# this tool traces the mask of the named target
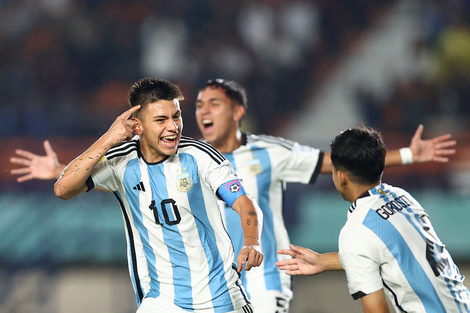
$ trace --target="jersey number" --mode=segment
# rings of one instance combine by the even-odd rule
[[[433,229],[427,216],[420,217],[423,224],[423,227],[426,232],[426,258],[432,269],[435,276],[439,276],[449,265],[449,261],[446,255],[442,255],[443,250],[444,252],[444,247],[435,233]]]
[[[176,203],[173,199],[166,199],[161,201],[160,206],[164,218],[164,222],[168,225],[173,225],[177,224],[181,221],[181,217]],[[151,205],[148,207],[152,210],[157,224],[163,225],[164,224],[160,221],[158,208],[155,205],[155,200],[152,200]]]

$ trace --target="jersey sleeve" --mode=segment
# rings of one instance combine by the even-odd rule
[[[113,163],[104,156],[98,163],[94,168],[90,176],[89,181],[91,178],[92,184],[87,182],[88,186],[96,187],[100,187],[112,191],[117,191],[118,187],[116,176],[114,169]]]
[[[217,162],[210,162],[206,167],[206,173],[204,176],[206,180],[211,187],[211,189],[215,192],[224,184],[231,181],[235,181],[240,180],[240,178],[237,173],[233,168],[230,162],[226,159],[218,165]]]
[[[374,292],[383,288],[382,278],[380,272],[380,259],[378,251],[371,239],[371,234],[364,229],[357,228],[353,231],[349,230],[342,230],[340,234],[339,245],[339,255],[340,261],[346,273],[349,291],[352,296],[355,300]]]
[[[219,199],[224,201],[231,207],[237,198],[246,193],[238,174],[234,169],[232,165],[221,153],[211,146],[207,145],[206,144],[204,152],[198,151],[196,157],[199,166],[202,170],[201,175]]]
[[[320,150],[304,145],[302,145],[296,142],[292,142],[293,144],[290,150],[284,147],[278,146],[272,155],[274,161],[278,165],[273,167],[277,171],[280,179],[289,182],[296,182],[306,184],[314,184],[320,172],[323,160],[324,153]]]

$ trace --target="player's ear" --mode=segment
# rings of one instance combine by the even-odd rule
[[[234,112],[234,118],[236,121],[240,121],[243,117],[245,113],[245,109],[244,106],[240,105],[235,105]]]
[[[141,122],[138,118],[134,117],[131,119],[135,122],[133,130],[135,134],[140,135],[142,135],[142,126]]]
[[[349,179],[347,175],[344,171],[339,170],[337,171],[338,179],[340,186],[344,186],[348,184]]]

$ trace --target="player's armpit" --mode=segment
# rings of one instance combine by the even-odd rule
[[[380,290],[364,296],[361,299],[362,305],[365,313],[388,313],[390,312],[388,306],[385,295],[383,289],[380,289]]]

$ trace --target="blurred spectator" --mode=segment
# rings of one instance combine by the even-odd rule
[[[376,95],[374,90],[368,86],[364,84],[357,89],[355,94],[356,100],[359,104],[364,121],[364,124],[371,127],[375,129],[380,129],[382,125],[382,121],[384,108],[383,109],[384,104],[381,100],[378,95]]]
[[[28,0],[20,2],[7,0],[0,2],[0,111],[3,121],[0,131],[1,136],[51,136],[59,132],[68,136],[95,135],[104,131],[97,129],[87,116],[94,114],[107,126],[115,115],[111,107],[123,105],[109,93],[124,94],[119,84],[126,84],[144,76],[157,76],[173,80],[181,85],[186,93],[186,114],[192,114],[192,103],[201,81],[215,77],[235,79],[247,87],[250,98],[256,105],[251,106],[252,119],[258,132],[274,133],[279,122],[286,121],[289,113],[299,108],[319,77],[316,68],[335,55],[340,55],[347,42],[347,37],[368,27],[381,7],[394,0],[380,1],[364,0],[353,4],[338,0],[328,1],[247,0],[238,2],[221,3],[213,0],[187,1],[150,0],[136,1],[89,0],[80,2],[68,0]],[[194,123],[187,123],[187,134],[198,134]],[[27,127],[20,122],[26,118]]]

